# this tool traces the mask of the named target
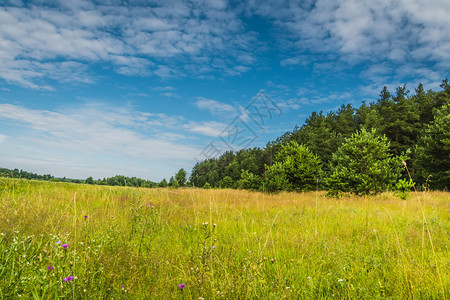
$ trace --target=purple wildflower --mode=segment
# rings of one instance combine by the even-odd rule
[[[84,218],[87,219],[88,217],[89,216],[85,215]]]
[[[54,270],[54,267],[52,266],[47,266],[47,269],[50,270]]]
[[[65,282],[73,280],[75,278],[72,276],[68,276],[70,277],[63,278],[64,283]]]
[[[55,241],[55,245],[61,244],[61,241],[57,241],[56,243]]]
[[[179,284],[178,287],[179,288],[182,290],[184,290],[185,286],[186,288],[185,284]]]
[[[69,244],[62,244],[63,249],[64,248],[68,248],[69,246]]]
[[[148,207],[152,207],[152,204],[148,204]]]

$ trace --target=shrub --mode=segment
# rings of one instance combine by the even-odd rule
[[[401,174],[402,166],[402,160],[406,160],[406,155],[399,157],[395,157],[389,152],[390,143],[385,136],[377,136],[375,128],[368,132],[364,128],[360,131],[355,133],[343,143],[333,155],[330,168],[332,171],[331,175],[325,180],[329,188],[328,196],[335,196],[348,192],[356,194],[373,194],[381,192],[392,187],[397,181]]]
[[[321,160],[315,155],[304,145],[299,145],[296,141],[291,141],[286,144],[281,146],[280,152],[276,155],[275,162],[272,166],[266,166],[265,181],[265,189],[270,192],[279,190],[296,191],[306,191],[315,189],[316,180],[321,176]]]
[[[234,183],[233,182],[232,178],[229,176],[225,176],[220,182],[220,184],[219,182],[221,188],[232,188]]]
[[[292,190],[292,186],[289,182],[285,173],[282,163],[276,162],[271,166],[267,166],[264,181],[264,191],[272,193],[283,190],[290,191]]]
[[[261,179],[259,176],[252,173],[247,170],[241,170],[241,178],[238,183],[239,188],[242,189],[259,190],[261,186]]]
[[[411,190],[414,186],[414,183],[410,180],[400,179],[399,182],[396,183],[396,195],[401,199],[406,200],[409,196],[409,194]]]

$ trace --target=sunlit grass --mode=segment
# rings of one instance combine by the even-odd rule
[[[405,298],[448,299],[450,287],[448,242],[450,193],[440,192],[413,194],[409,200],[400,200],[390,193],[366,198],[351,197],[338,200],[326,198],[322,192],[269,194],[232,190],[175,189],[146,189],[96,186],[8,179],[1,178],[0,186],[0,298],[46,298],[103,299],[114,298],[159,299],[176,298],[197,299],[300,298],[309,299],[332,298]],[[66,249],[61,244],[70,244]]]

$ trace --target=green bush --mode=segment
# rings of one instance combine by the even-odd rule
[[[232,188],[234,184],[234,183],[231,177],[229,176],[225,176],[220,182],[219,184],[221,188]]]
[[[264,191],[272,193],[283,190],[288,191],[292,191],[292,184],[288,180],[282,163],[276,162],[271,166],[267,166],[264,181]]]
[[[280,151],[276,156],[274,165],[266,166],[264,185],[266,191],[272,192],[280,190],[293,191],[306,191],[315,189],[317,179],[321,174],[321,160],[315,155],[304,145],[299,145],[296,141],[291,141],[286,144],[281,146],[282,147]]]
[[[401,199],[406,200],[409,196],[409,194],[411,190],[414,186],[414,183],[410,180],[400,179],[399,182],[396,183],[396,195]]]
[[[330,168],[333,172],[326,180],[329,190],[328,196],[337,196],[343,193],[366,194],[375,194],[383,191],[392,188],[401,175],[402,165],[402,160],[406,160],[406,156],[396,157],[389,153],[390,147],[390,143],[385,136],[378,136],[375,129],[368,131],[364,129],[355,133],[343,143],[333,155]]]
[[[261,178],[258,176],[252,173],[247,170],[241,170],[241,178],[238,183],[239,188],[242,189],[259,190],[261,186]]]

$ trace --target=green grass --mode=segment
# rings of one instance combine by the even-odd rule
[[[366,198],[353,197],[337,200],[324,197],[324,193],[287,193],[268,195],[249,191],[185,189],[146,189],[81,185],[0,178],[0,299],[53,299],[62,298],[85,299],[236,299],[277,299],[281,298],[320,299],[330,298],[373,299],[449,299],[450,284],[449,265],[449,226],[450,194],[443,192],[413,194],[408,200],[397,199],[391,192]],[[65,250],[58,242],[70,245]],[[178,284],[186,284],[182,291]],[[71,275],[73,280],[64,282]]]

